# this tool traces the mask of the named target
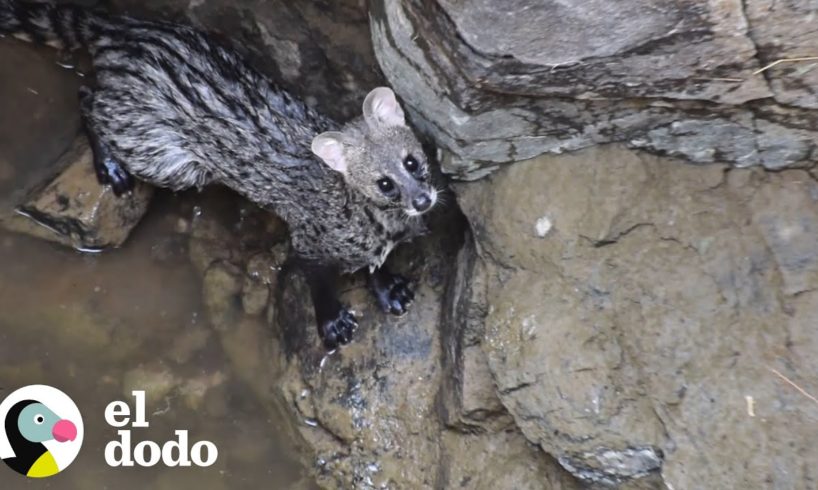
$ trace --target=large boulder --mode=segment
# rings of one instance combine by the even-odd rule
[[[443,170],[461,179],[477,179],[504,163],[611,142],[620,142],[655,153],[679,156],[697,163],[721,162],[740,167],[758,165],[773,168],[802,165],[815,159],[818,115],[813,110],[818,104],[813,60],[782,63],[760,72],[778,58],[817,54],[810,17],[798,3],[759,0],[686,2],[676,0],[608,2],[511,1],[501,4],[485,1],[411,0],[403,2],[372,1],[371,25],[375,52],[389,82],[403,98],[415,122],[449,152]]]
[[[801,488],[812,477],[805,461],[816,460],[814,402],[789,383],[814,385],[816,343],[810,323],[818,307],[818,253],[813,245],[818,237],[817,183],[806,170],[788,170],[777,173],[733,169],[725,165],[701,168],[608,145],[563,156],[545,156],[511,166],[482,181],[455,186],[459,201],[475,235],[477,259],[460,274],[478,290],[462,302],[461,318],[470,319],[483,334],[473,342],[483,351],[500,400],[527,439],[558,459],[565,469],[583,480],[613,485],[658,472],[668,488]]]

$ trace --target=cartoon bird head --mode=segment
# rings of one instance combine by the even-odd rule
[[[14,406],[22,405],[17,420],[17,427],[21,435],[30,442],[41,443],[54,439],[60,442],[73,441],[77,435],[77,428],[72,422],[62,419],[42,403],[29,400],[25,400]]]
[[[9,442],[15,454],[13,458],[3,459],[7,464],[19,472],[34,477],[48,476],[59,472],[54,458],[42,443],[53,440],[60,442],[74,441],[77,436],[77,429],[74,423],[68,420],[62,419],[42,403],[34,400],[24,400],[15,404],[9,411],[6,416],[4,425]]]

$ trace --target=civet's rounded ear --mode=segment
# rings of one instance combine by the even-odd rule
[[[394,126],[406,126],[404,113],[397,100],[393,91],[387,87],[379,87],[372,90],[367,96],[363,104],[363,112],[365,120],[371,127]]]
[[[322,133],[318,135],[312,140],[311,147],[312,152],[331,168],[336,171],[345,174],[347,170],[347,163],[343,147],[343,133],[331,131]]]

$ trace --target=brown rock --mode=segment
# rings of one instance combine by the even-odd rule
[[[81,129],[77,92],[81,80],[73,73],[54,64],[55,54],[53,49],[17,42],[5,41],[0,43],[0,99],[0,127],[4,128],[0,148],[0,172],[5,178],[0,177],[0,209],[9,210],[23,201],[31,190],[42,186],[63,169],[55,167],[55,163],[76,138]]]
[[[568,471],[589,482],[632,484],[634,476],[651,475],[672,488],[755,488],[773,486],[800,488],[813,477],[803,462],[816,459],[811,402],[771,370],[811,389],[815,343],[809,319],[816,313],[817,259],[812,248],[818,185],[808,173],[799,169],[773,173],[716,166],[699,168],[610,146],[557,157],[543,157],[513,165],[481,182],[457,185],[458,199],[474,230],[487,300],[465,309],[487,312],[481,341],[500,399],[528,440],[555,456]]]
[[[125,240],[147,210],[153,190],[150,186],[138,183],[132,194],[117,198],[108,186],[101,186],[96,179],[93,167],[93,153],[82,135],[54,166],[65,169],[44,187],[35,191],[14,210],[18,216],[7,215],[3,222],[7,228],[65,244],[80,249],[98,250],[120,246]]]
[[[201,274],[205,273],[213,263],[220,261],[228,262],[237,255],[237,245],[229,230],[216,220],[207,216],[195,216],[192,222],[189,246],[189,254],[191,262],[196,270]],[[201,210],[197,208],[195,214],[200,214]]]
[[[270,252],[259,253],[248,259],[242,294],[242,304],[247,315],[260,315],[269,304],[270,292],[276,290],[278,286],[278,277],[285,262],[288,252],[288,247],[286,242],[275,246]]]
[[[225,330],[234,326],[243,313],[241,307],[241,273],[238,268],[226,262],[216,262],[207,269],[203,281],[203,301],[210,320],[216,330]]]
[[[463,488],[479,490],[578,490],[583,487],[552,459],[546,457],[534,446],[529,443],[516,431],[480,435],[446,432],[442,439],[442,466],[444,470],[438,488]]]

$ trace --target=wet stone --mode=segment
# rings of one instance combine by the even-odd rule
[[[768,168],[801,167],[813,162],[816,149],[816,60],[781,63],[762,73],[757,71],[779,59],[816,56],[811,16],[815,10],[804,2],[638,0],[573,2],[465,0],[409,0],[401,2],[377,0],[370,3],[373,46],[379,62],[393,90],[407,102],[412,121],[449,153],[442,161],[443,170],[459,179],[476,180],[503,166],[545,153],[559,154],[604,143],[620,142],[657,154],[679,156],[696,163],[724,163],[739,167],[758,165]]]
[[[807,488],[814,477],[806,462],[816,458],[813,404],[772,371],[809,386],[816,371],[814,321],[818,303],[818,258],[814,252],[818,187],[807,171],[793,169],[773,172],[716,165],[698,167],[609,144],[561,156],[543,156],[506,167],[487,180],[454,186],[460,203],[475,232],[477,268],[462,260],[463,283],[475,286],[484,281],[485,295],[461,295],[459,317],[482,321],[483,332],[474,340],[485,357],[494,391],[527,440],[558,460],[563,468],[587,484],[634,488]],[[462,393],[483,393],[466,388],[480,371],[468,343],[458,358],[454,375],[464,378]],[[546,214],[555,224],[544,238],[532,232],[531,225]]]
[[[31,189],[26,197],[13,209],[5,209],[0,216],[0,225],[12,231],[21,232],[81,249],[98,250],[122,245],[147,210],[153,190],[149,185],[138,183],[131,195],[116,197],[110,187],[99,185],[93,169],[93,155],[85,137],[81,135],[53,166],[57,169],[62,169],[55,177]]]
[[[226,262],[218,262],[211,266],[205,273],[203,287],[205,308],[214,328],[218,330],[224,330],[235,324],[241,313],[241,274],[238,268]]]
[[[123,396],[128,400],[132,395],[132,391],[137,390],[143,390],[146,394],[146,403],[150,406],[155,406],[164,405],[164,399],[177,387],[181,380],[174,375],[169,368],[157,363],[146,366],[141,366],[133,369],[125,373],[122,381],[123,389]]]

